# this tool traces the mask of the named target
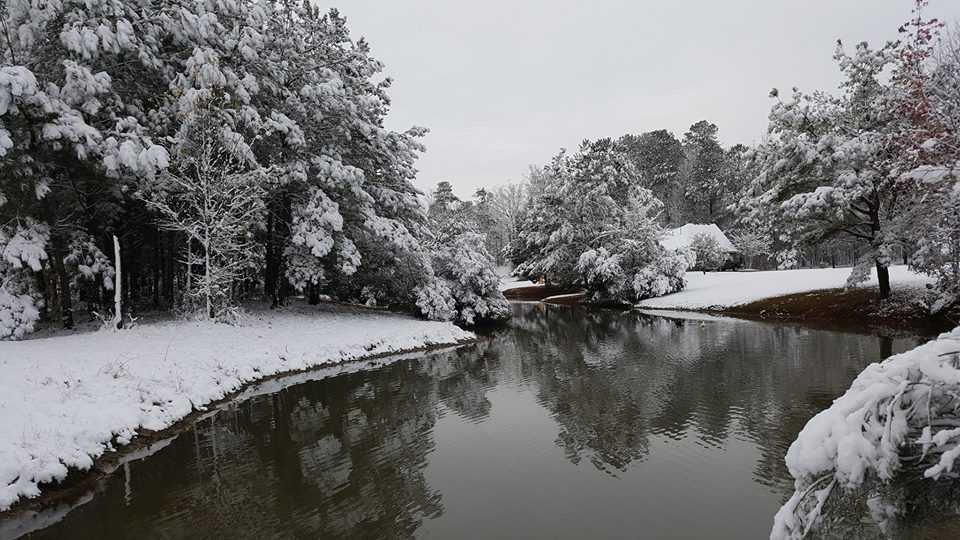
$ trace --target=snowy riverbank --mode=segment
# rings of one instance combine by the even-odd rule
[[[474,335],[449,323],[430,322],[399,315],[331,307],[312,308],[304,307],[284,311],[256,313],[242,326],[180,321],[146,325],[120,332],[97,332],[0,343],[0,479],[0,511],[8,508],[22,497],[35,497],[41,492],[37,484],[65,479],[69,469],[89,469],[96,458],[115,446],[128,443],[140,429],[163,430],[197,409],[239,390],[244,384],[272,375],[434,345],[452,344],[472,339]]]
[[[645,308],[698,310],[714,308],[726,308],[775,297],[826,289],[843,288],[850,273],[850,268],[807,269],[751,272],[690,272],[686,273],[687,285],[682,291],[664,296],[640,301],[637,306]],[[891,266],[890,271],[891,284],[894,288],[905,285],[920,286],[934,281],[929,277],[912,272],[904,266]],[[866,286],[877,285],[875,270]]]

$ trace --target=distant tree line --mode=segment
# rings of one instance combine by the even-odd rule
[[[488,248],[503,263],[512,263],[522,275],[558,280],[568,285],[588,286],[597,270],[570,262],[604,247],[603,242],[624,232],[627,220],[648,219],[653,236],[686,223],[716,223],[726,232],[750,267],[776,268],[852,266],[849,284],[863,283],[875,270],[882,299],[890,295],[889,266],[900,263],[936,278],[938,297],[929,307],[935,312],[957,304],[960,293],[960,193],[957,170],[960,159],[960,40],[955,32],[944,32],[942,23],[922,17],[926,1],[918,0],[914,17],[900,28],[900,38],[876,49],[863,42],[850,49],[838,43],[835,59],[844,78],[838,93],[793,91],[786,97],[774,89],[768,132],[763,142],[751,148],[740,144],[725,148],[719,143],[717,126],[705,120],[693,124],[681,139],[664,129],[583,143],[574,155],[563,150],[547,165],[531,168],[522,182],[480,192],[474,206],[484,214]],[[616,256],[599,266],[621,276],[630,274],[610,264],[624,261]],[[574,239],[569,230],[590,231],[591,237]],[[639,289],[622,299],[637,300]]]

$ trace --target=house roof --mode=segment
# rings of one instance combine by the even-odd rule
[[[660,240],[660,244],[667,250],[676,250],[686,248],[692,243],[694,236],[703,233],[715,238],[724,252],[731,253],[739,252],[738,250],[716,224],[688,224],[665,232],[663,236]]]

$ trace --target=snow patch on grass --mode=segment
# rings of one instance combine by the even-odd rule
[[[42,483],[63,481],[70,469],[89,470],[97,456],[129,442],[140,429],[163,430],[193,412],[240,389],[246,383],[283,372],[302,370],[366,357],[434,345],[452,344],[474,338],[473,334],[448,323],[422,321],[407,316],[340,310],[321,312],[307,308],[282,312],[259,313],[241,326],[181,321],[151,324],[120,332],[95,332],[15,342],[0,342],[0,467],[0,511],[8,508],[22,497],[38,497]]]

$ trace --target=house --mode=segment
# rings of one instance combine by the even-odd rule
[[[666,231],[660,240],[660,244],[669,251],[680,250],[690,247],[695,236],[699,234],[706,234],[716,239],[721,249],[727,256],[727,262],[723,265],[724,269],[736,268],[743,262],[739,251],[719,227],[715,224],[686,224],[680,227]]]

